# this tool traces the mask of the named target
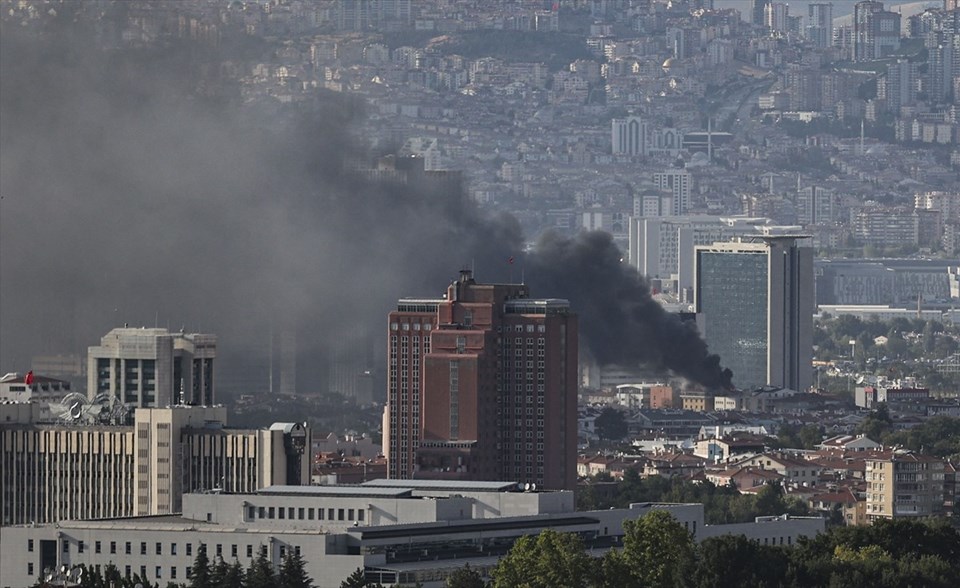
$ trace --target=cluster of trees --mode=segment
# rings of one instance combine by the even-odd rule
[[[943,521],[880,521],[870,527],[837,527],[810,540],[800,540],[795,547],[765,546],[741,536],[725,536],[709,538],[697,544],[689,533],[665,510],[656,510],[637,520],[626,521],[623,548],[609,551],[601,558],[592,558],[577,536],[546,530],[537,536],[521,538],[492,572],[491,588],[634,588],[686,587],[707,588],[733,586],[783,587],[834,586],[874,588],[907,586],[954,587],[960,584],[960,534]]]
[[[678,478],[670,479],[659,476],[643,478],[636,471],[628,470],[621,481],[604,484],[590,484],[581,486],[577,493],[577,510],[593,510],[611,508],[627,508],[631,503],[644,502],[662,502],[703,503],[706,524],[721,524],[747,522],[753,521],[757,516],[773,516],[785,514],[800,516],[809,514],[809,508],[802,500],[785,496],[780,485],[765,486],[756,495],[742,494],[734,487],[718,486],[708,482],[696,483]]]
[[[236,560],[230,565],[219,557],[213,564],[208,558],[205,547],[201,545],[191,568],[191,576],[188,582],[179,584],[170,581],[165,588],[313,588],[313,582],[305,570],[305,563],[300,554],[292,550],[286,553],[277,571],[267,556],[266,548],[262,547],[257,555],[246,569]],[[143,588],[160,588],[158,584],[153,583],[135,573],[129,577],[124,576],[115,565],[109,564],[101,572],[94,568],[81,567],[80,584],[81,588],[135,588],[139,585]],[[49,582],[42,577],[34,586],[42,587],[59,585],[56,580]]]

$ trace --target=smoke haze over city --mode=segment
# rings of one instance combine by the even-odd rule
[[[272,330],[295,329],[301,356],[321,358],[335,347],[362,349],[377,338],[388,310],[399,296],[437,295],[463,265],[474,264],[479,281],[508,280],[508,257],[516,257],[514,279],[522,267],[534,296],[570,298],[590,350],[601,363],[651,364],[713,387],[729,382],[693,327],[666,313],[651,297],[646,282],[619,261],[620,254],[610,237],[590,232],[574,239],[546,234],[528,254],[518,223],[509,216],[485,217],[464,201],[463,194],[443,183],[410,185],[367,179],[349,164],[369,157],[353,131],[366,114],[361,103],[342,95],[321,93],[308,108],[247,106],[208,87],[212,60],[187,45],[128,51],[104,50],[83,27],[50,30],[41,36],[8,28],[0,36],[0,195],[0,362],[6,370],[26,371],[33,354],[81,352],[110,329],[124,323],[217,333],[226,370]]]

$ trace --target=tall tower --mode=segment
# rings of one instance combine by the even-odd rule
[[[469,270],[463,270],[441,299],[401,299],[388,319],[388,385],[383,434],[390,479],[515,480],[548,488],[572,489],[576,482],[578,322],[565,299],[530,299],[527,286],[520,284],[477,284]]]
[[[804,391],[812,384],[812,340],[814,303],[813,248],[797,244],[800,236],[757,237],[757,242],[720,242],[696,248],[695,273],[695,303],[698,319],[711,352],[719,355],[723,364],[733,370],[735,384],[741,387],[773,385]]]

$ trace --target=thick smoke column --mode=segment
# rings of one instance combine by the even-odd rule
[[[580,315],[580,328],[597,360],[603,364],[635,365],[640,362],[667,369],[710,388],[730,387],[732,373],[720,367],[720,358],[709,353],[694,324],[666,311],[651,296],[649,285],[637,272],[620,261],[621,253],[608,233],[588,232],[571,239],[547,234],[538,242],[535,253],[529,260],[529,280],[538,295],[555,294],[570,299],[573,309]]]
[[[345,95],[325,94],[297,107],[245,106],[229,88],[230,80],[209,75],[226,56],[206,53],[194,46],[172,44],[154,49],[104,50],[91,32],[67,13],[76,4],[61,6],[62,22],[39,34],[5,22],[0,41],[0,367],[23,371],[33,354],[82,350],[111,328],[124,323],[204,330],[221,336],[221,375],[276,329],[296,328],[300,356],[321,360],[335,347],[363,347],[382,330],[387,311],[399,296],[437,294],[461,266],[474,260],[481,280],[505,279],[505,260],[524,249],[518,224],[511,217],[485,218],[464,201],[462,192],[444,184],[375,182],[348,171],[347,161],[365,156],[352,134],[363,107]],[[580,316],[588,344],[598,358],[609,363],[660,365],[710,387],[724,382],[722,373],[692,328],[671,317],[652,301],[645,283],[621,263],[610,239],[591,233],[575,240],[547,239],[525,261],[534,295],[570,298]],[[215,100],[201,99],[197,88],[223,84]]]

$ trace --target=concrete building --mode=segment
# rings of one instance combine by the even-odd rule
[[[214,359],[216,355],[216,336],[211,334],[187,333],[172,333],[162,328],[124,328],[113,329],[102,338],[100,346],[88,347],[88,396],[92,401],[99,395],[107,395],[112,401],[140,408],[179,405],[197,405],[212,406],[215,401]]]
[[[638,116],[632,116],[622,119],[613,119],[612,124],[612,151],[613,155],[646,156],[649,139],[647,124]]]
[[[722,363],[732,369],[735,383],[742,388],[763,385],[781,386],[804,391],[812,384],[812,319],[814,308],[813,261],[812,248],[799,245],[802,237],[763,237],[755,242],[719,243],[696,248],[696,268],[695,305],[702,332],[711,352],[719,354]]]
[[[335,588],[356,569],[363,568],[367,580],[387,585],[416,584],[429,588],[444,586],[448,575],[467,564],[486,575],[518,538],[547,529],[578,534],[592,554],[599,555],[623,542],[623,522],[663,508],[698,539],[738,533],[768,545],[792,545],[801,537],[811,537],[823,531],[824,521],[819,518],[767,517],[739,525],[705,525],[702,504],[639,503],[622,510],[575,511],[573,492],[526,492],[514,482],[468,482],[408,480],[377,480],[358,486],[301,487],[275,486],[247,494],[187,494],[181,516],[141,517],[0,528],[0,541],[4,546],[0,587],[30,586],[44,569],[83,564],[101,570],[112,562],[125,575],[139,574],[152,583],[185,582],[199,549],[204,548],[210,559],[238,560],[245,567],[263,548],[275,567],[289,550],[303,555],[307,573],[319,588]]]
[[[225,407],[182,407],[136,410],[133,426],[74,424],[42,424],[40,406],[32,404],[0,404],[0,521],[4,524],[44,523],[65,520],[167,514],[181,511],[182,494],[193,491],[251,492],[271,484],[309,484],[310,476],[309,430],[299,423],[275,425],[269,429],[227,429]]]
[[[803,226],[816,225],[830,225],[839,220],[839,204],[838,199],[834,191],[820,186],[809,186],[798,190],[796,204],[798,223]]]
[[[526,284],[477,284],[469,270],[463,270],[442,299],[401,299],[388,319],[388,393],[384,419],[384,435],[389,477],[399,479],[418,478],[488,480],[509,477],[544,488],[573,488],[576,480],[578,337],[578,322],[565,299],[531,299]]]
[[[900,450],[896,450],[885,456],[875,456],[866,461],[865,479],[867,484],[866,499],[866,507],[867,519],[871,521],[882,518],[923,517],[937,516],[943,513],[945,491],[944,480],[944,461],[937,458]]]

